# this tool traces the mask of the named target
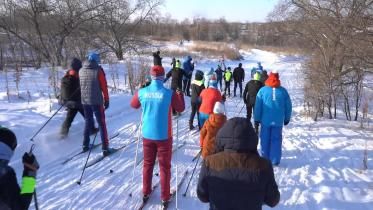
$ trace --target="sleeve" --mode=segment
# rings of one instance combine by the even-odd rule
[[[104,101],[109,101],[109,95],[108,91],[106,78],[105,75],[104,70],[101,68],[98,72],[98,76],[99,82],[101,89],[102,93],[103,91]]]
[[[164,78],[164,83],[171,77],[172,73],[172,68],[166,75],[165,80]]]
[[[11,199],[10,198],[11,203],[9,204],[11,208],[12,209],[21,210],[28,209],[31,202],[34,191],[35,185],[35,178],[33,177],[22,177],[22,186],[21,190],[17,182],[16,176],[13,170],[10,173],[7,190],[9,195]],[[31,179],[31,182],[27,182],[27,178]]]
[[[276,206],[279,202],[280,198],[280,193],[278,189],[278,187],[275,180],[274,175],[273,169],[271,164],[269,164],[270,169],[269,170],[269,178],[268,182],[266,186],[264,199],[264,203],[269,206],[272,207]]]
[[[207,178],[208,170],[205,161],[203,161],[199,176],[197,188],[197,195],[200,201],[205,203],[209,202],[209,196]]]
[[[203,147],[204,139],[207,133],[206,126],[203,126],[200,133],[200,146],[203,150]]]
[[[185,106],[184,97],[182,93],[180,92],[173,92],[172,97],[171,105],[173,109],[174,109],[178,112],[183,112],[185,110]]]
[[[248,82],[245,86],[243,94],[243,100],[246,105],[247,103],[247,101],[246,97],[248,90]]]
[[[138,97],[138,92],[136,92],[132,98],[130,104],[131,107],[137,109],[141,107],[141,104]]]
[[[284,89],[285,91],[285,122],[289,122],[291,117],[292,111],[292,104],[291,99],[287,91],[286,90],[287,89]]]
[[[245,79],[245,73],[244,69],[242,69],[243,75],[242,81],[246,80]]]
[[[254,121],[257,122],[261,122],[262,108],[263,102],[261,94],[262,91],[260,89],[259,92],[257,94],[255,103],[254,108]]]

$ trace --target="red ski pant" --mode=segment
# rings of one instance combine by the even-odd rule
[[[158,157],[160,173],[161,195],[162,200],[170,200],[170,189],[171,167],[172,145],[172,140],[162,141],[149,140],[143,139],[143,152],[144,156],[143,169],[143,194],[146,195],[151,193],[152,189],[152,182],[153,170],[155,163],[156,157]]]

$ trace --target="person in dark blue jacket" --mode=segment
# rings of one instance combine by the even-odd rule
[[[222,69],[220,65],[218,65],[218,67],[215,71],[215,72],[217,76],[217,81],[219,86],[220,84],[220,91],[224,90],[223,89],[222,84],[223,79],[223,75],[225,70]]]
[[[274,176],[273,168],[270,162],[264,158],[260,157],[257,151],[258,138],[249,120],[245,118],[236,117],[227,121],[219,131],[216,137],[216,149],[217,153],[206,157],[203,162],[199,177],[197,189],[197,195],[200,201],[210,203],[210,210],[261,210],[263,204],[273,207],[279,203],[280,195]]]
[[[282,137],[282,131],[283,125],[287,125],[290,121],[292,110],[292,105],[290,97],[286,89],[282,87],[279,79],[279,75],[276,71],[272,71],[269,76],[265,83],[265,86],[261,88],[257,94],[254,109],[254,119],[256,124],[261,124],[260,136],[261,142],[261,155],[271,161],[273,165],[278,165],[281,159]]]
[[[190,96],[190,85],[193,72],[194,68],[194,64],[192,62],[192,58],[191,56],[187,56],[187,57],[183,63],[183,69],[186,75],[183,76],[183,91],[185,95]]]

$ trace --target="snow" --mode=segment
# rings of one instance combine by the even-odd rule
[[[294,107],[291,123],[283,129],[283,152],[281,164],[273,169],[281,194],[281,201],[275,209],[300,209],[304,210],[325,209],[332,210],[373,209],[373,177],[372,150],[373,128],[359,129],[359,123],[325,119],[315,123],[305,115],[303,109],[302,57],[278,55],[273,53],[255,49],[250,51],[240,51],[244,58],[242,62],[247,76],[259,60],[266,69],[278,71],[283,85],[290,93]],[[80,151],[83,137],[84,119],[78,114],[74,121],[67,139],[59,140],[58,133],[66,112],[62,109],[33,140],[36,146],[34,151],[41,166],[38,175],[37,193],[40,209],[134,209],[141,203],[142,169],[141,164],[135,168],[133,183],[132,176],[134,159],[136,152],[136,143],[129,143],[136,140],[139,134],[140,110],[130,109],[129,102],[131,97],[128,93],[118,92],[110,93],[110,107],[106,112],[106,118],[109,135],[113,135],[118,131],[120,135],[109,142],[115,148],[128,143],[127,147],[86,170],[80,187],[76,182],[81,174],[87,155],[82,155],[63,165],[61,163],[70,155]],[[60,108],[56,100],[48,98],[53,92],[48,86],[48,69],[22,72],[20,90],[21,100],[16,96],[14,79],[9,79],[11,97],[9,102],[6,93],[4,72],[0,73],[0,124],[10,128],[17,134],[19,145],[11,162],[20,180],[23,167],[20,161],[24,152],[28,151],[32,143],[29,138]],[[208,204],[200,203],[196,194],[199,164],[192,180],[186,197],[181,196],[185,190],[195,163],[190,160],[199,152],[199,135],[188,130],[190,103],[187,97],[185,111],[178,120],[178,132],[176,128],[176,120],[173,121],[174,137],[174,146],[186,141],[186,145],[173,154],[171,188],[176,186],[176,174],[179,180],[186,170],[190,171],[178,194],[178,209],[208,209]],[[228,118],[246,115],[243,102],[237,98],[228,98],[226,107]],[[160,205],[160,188],[158,186],[145,209],[158,209]],[[200,60],[196,68],[204,71],[217,66],[219,60]],[[103,65],[108,73],[110,68],[117,68],[120,76],[120,87],[126,89],[123,80],[125,65]],[[91,160],[102,155],[99,148],[92,151]],[[367,153],[367,170],[362,169],[365,149]],[[235,61],[226,61],[227,66],[235,67],[239,63]],[[107,72],[107,80],[111,86],[113,81]],[[159,182],[159,176],[153,176],[153,183]],[[140,144],[138,158],[142,158],[142,148]],[[170,209],[175,209],[175,202],[171,202]],[[63,70],[59,69],[59,74],[63,75]],[[28,90],[31,96],[28,103]],[[263,209],[271,209],[265,205]],[[11,72],[7,76],[14,76]],[[131,192],[133,197],[128,197]],[[33,203],[30,209],[34,209]],[[100,141],[99,136],[96,141]]]

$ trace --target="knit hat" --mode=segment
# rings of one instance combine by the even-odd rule
[[[268,79],[266,80],[265,85],[276,88],[277,86],[278,88],[281,84],[279,79],[279,75],[277,71],[275,70],[273,70],[269,75]]]
[[[209,88],[211,86],[217,88],[217,79],[215,74],[214,74],[210,75],[210,76],[208,84]]]
[[[152,67],[150,71],[150,75],[153,81],[154,80],[164,80],[164,78],[165,72],[163,67],[158,65],[156,65]]]
[[[196,80],[200,81],[203,80],[204,73],[202,72],[203,71],[197,70],[195,74],[195,80]]]
[[[73,70],[78,71],[82,68],[82,64],[81,60],[77,58],[73,58],[71,62],[70,66]]]
[[[213,113],[218,114],[225,114],[225,109],[224,104],[218,101],[219,102],[216,102],[214,106]]]
[[[0,127],[0,142],[1,142],[7,145],[13,151],[14,151],[17,145],[17,139],[14,133],[9,129],[4,127]]]
[[[94,52],[90,52],[87,56],[87,60],[90,62],[96,62],[98,65],[100,62],[100,55],[98,53]]]

